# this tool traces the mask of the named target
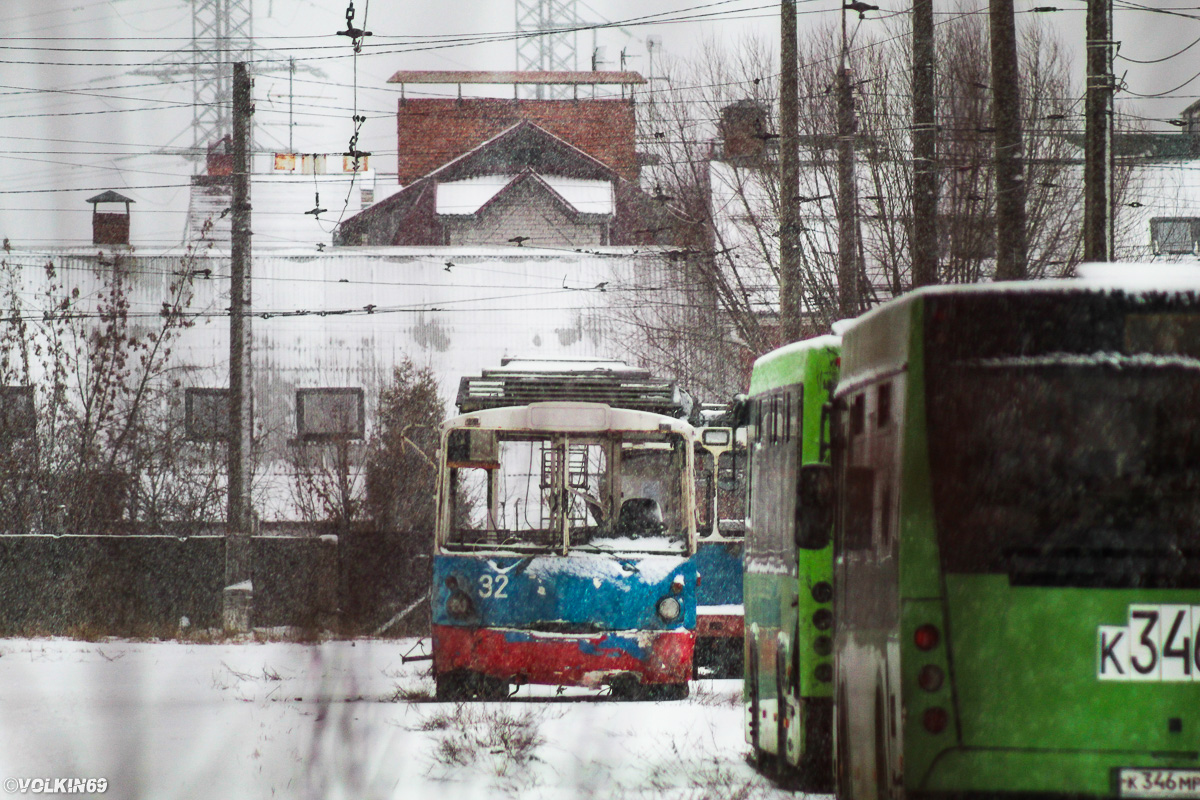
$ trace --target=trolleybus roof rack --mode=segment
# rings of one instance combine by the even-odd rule
[[[647,370],[631,367],[621,362],[594,359],[568,360],[512,360],[504,361],[502,368],[482,370],[482,376],[466,376],[461,379],[456,404],[461,414],[480,410],[550,401],[575,401],[604,403],[617,408],[648,411],[678,417],[686,417],[691,409],[691,398],[671,381],[654,378]]]

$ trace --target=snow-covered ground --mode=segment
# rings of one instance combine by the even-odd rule
[[[433,702],[427,662],[401,663],[402,653],[420,653],[424,641],[332,641],[313,645],[255,641],[215,643],[0,639],[0,790],[18,797],[13,779],[106,778],[108,798],[386,798],[460,800],[467,798],[768,798],[789,796],[746,764],[739,680],[694,681],[689,700],[678,702],[612,702],[589,692],[526,688],[507,703],[448,704]]]

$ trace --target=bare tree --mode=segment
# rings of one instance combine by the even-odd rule
[[[138,278],[135,260],[119,256],[98,255],[91,276],[62,275],[53,261],[46,262],[36,279],[19,259],[0,260],[0,278],[7,314],[0,323],[0,384],[35,387],[36,435],[5,452],[3,483],[20,489],[21,501],[10,507],[5,524],[14,531],[39,529],[89,531],[136,519],[138,490],[143,472],[167,470],[176,450],[160,447],[158,417],[165,409],[165,399],[178,393],[181,384],[171,368],[171,347],[180,331],[193,325],[187,310],[192,298],[190,268],[184,268],[169,284],[159,307],[154,313],[135,312],[131,305],[131,285]],[[40,283],[33,301],[26,301],[27,283]]]
[[[753,358],[777,345],[779,196],[776,68],[770,43],[746,39],[731,51],[709,43],[697,60],[666,65],[667,89],[654,88],[643,108],[644,147],[654,155],[647,176],[657,193],[670,197],[680,225],[701,226],[708,236],[663,267],[667,276],[645,280],[631,290],[651,288],[625,317],[637,328],[648,361],[674,366],[670,355],[682,347],[704,347],[723,356],[715,365],[681,365],[688,369],[715,367],[715,373],[692,378],[693,383],[736,384]],[[890,20],[854,20],[847,45],[856,120],[858,248],[863,309],[911,289],[911,55],[905,17]],[[964,7],[937,28],[940,282],[990,280],[995,258],[995,205],[989,47],[986,18]],[[1019,41],[1030,276],[1069,276],[1081,257],[1081,116],[1065,50],[1047,29],[1029,25]],[[800,41],[801,271],[807,331],[821,333],[837,317],[837,180],[835,76],[843,45],[839,29],[813,28]],[[1116,181],[1119,192],[1129,181],[1128,169]],[[702,327],[694,332],[674,329],[689,324]]]

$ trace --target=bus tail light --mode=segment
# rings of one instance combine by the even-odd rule
[[[822,581],[815,584],[811,587],[811,594],[814,600],[819,603],[829,603],[833,598],[833,586],[828,582]]]
[[[944,679],[944,673],[937,665],[927,664],[919,672],[917,681],[920,688],[928,692],[933,692],[937,691],[942,687]]]
[[[941,733],[947,726],[949,719],[948,714],[945,709],[938,707],[932,707],[925,710],[922,719],[923,726],[929,732],[935,734]]]
[[[937,628],[931,624],[926,624],[917,628],[914,634],[914,643],[919,650],[926,651],[932,650],[939,642],[940,638],[940,634]]]

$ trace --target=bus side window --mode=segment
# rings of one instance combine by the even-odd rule
[[[872,548],[872,531],[874,491],[874,470],[868,467],[847,466],[845,477],[845,491],[843,499],[844,545],[846,550],[868,550]]]
[[[865,396],[860,394],[852,400],[850,411],[850,432],[851,436],[859,435],[865,432]]]
[[[877,390],[876,417],[876,427],[883,428],[889,426],[891,415],[892,383],[884,383],[879,386]]]
[[[715,474],[716,463],[712,453],[698,442],[695,447],[694,461],[695,479],[695,500],[697,533],[701,535],[708,535],[714,531],[714,522],[712,515],[716,495]]]
[[[791,392],[786,392],[783,397],[783,405],[782,418],[783,432],[782,441],[787,442],[791,441]]]
[[[776,396],[770,399],[770,444],[777,444],[779,441],[780,432],[779,415],[779,398]]]

